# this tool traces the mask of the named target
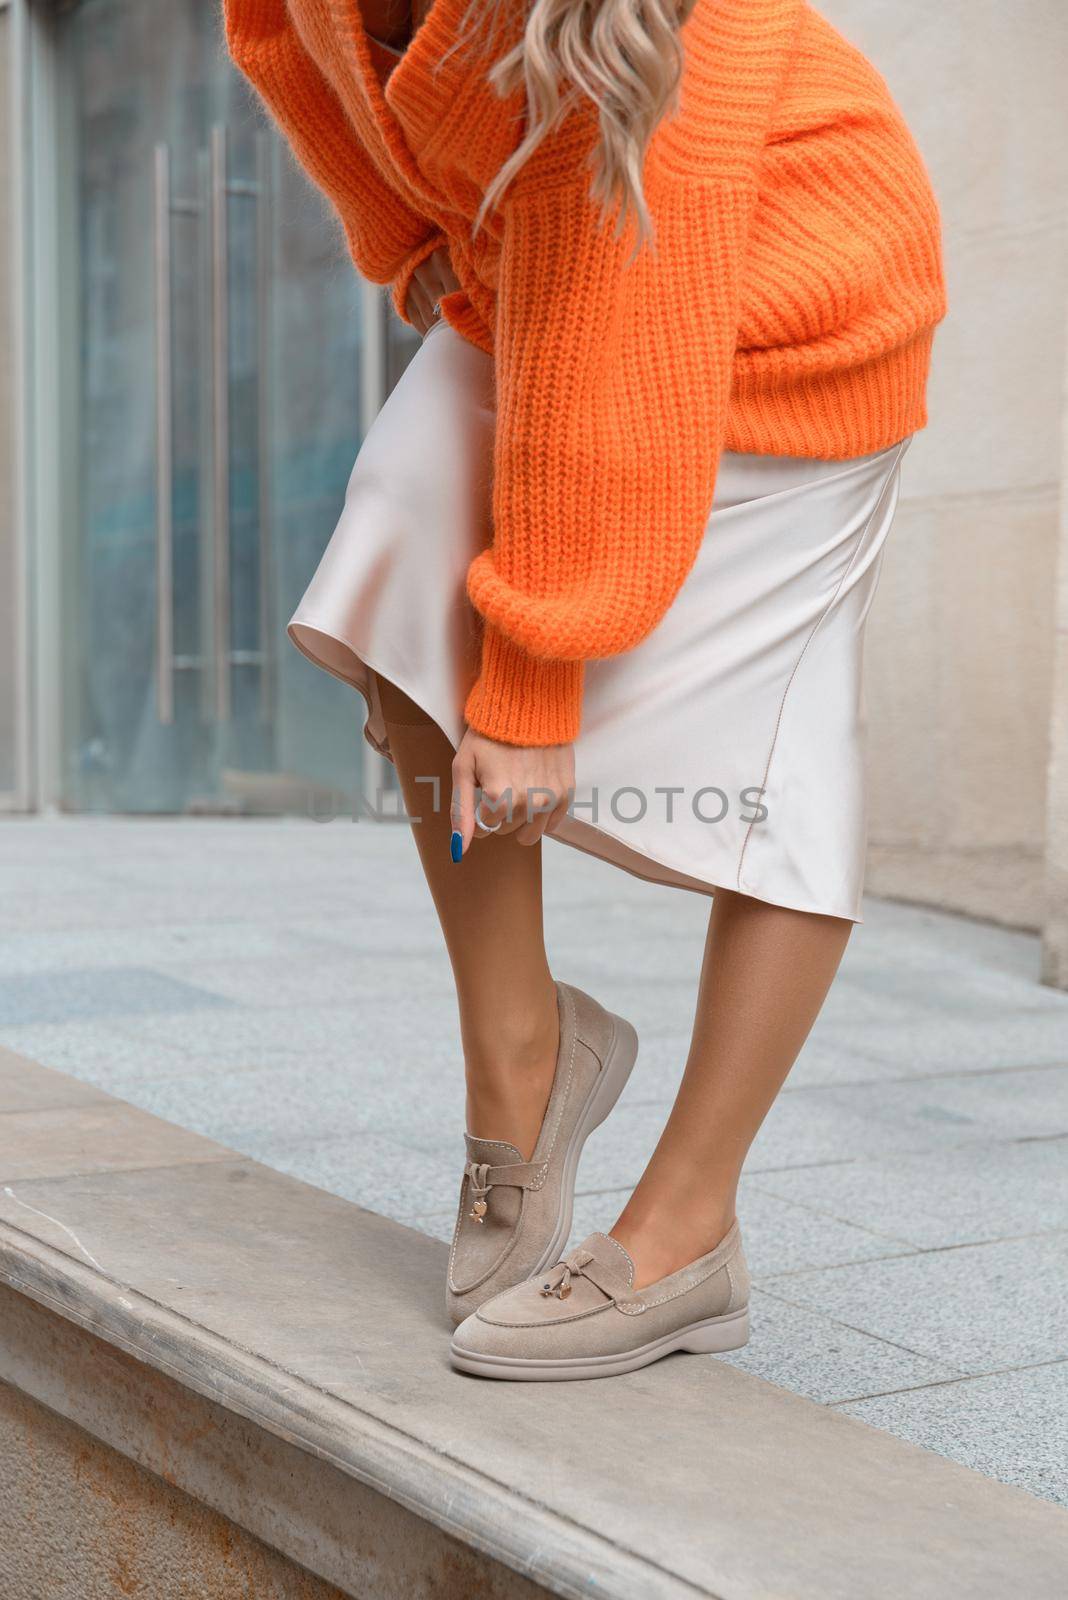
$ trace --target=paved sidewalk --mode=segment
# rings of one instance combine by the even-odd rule
[[[752,1345],[733,1360],[756,1374],[1061,1503],[1068,1504],[1068,997],[1038,987],[1034,939],[941,915],[872,902],[817,1031],[755,1146],[740,1206],[757,1287]],[[359,823],[77,820],[7,822],[0,831],[0,1042],[341,1195],[441,1236],[448,1232],[462,1154],[460,1072],[448,970],[406,829]],[[556,970],[631,1016],[643,1038],[639,1066],[612,1120],[592,1138],[582,1167],[575,1233],[610,1224],[658,1134],[683,1060],[706,909],[700,898],[647,886],[571,851],[548,851],[549,932]],[[418,1195],[404,1178],[410,1151],[428,1176]]]

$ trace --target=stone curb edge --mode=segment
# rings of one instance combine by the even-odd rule
[[[0,1220],[0,1277],[9,1287],[160,1372],[396,1502],[450,1536],[568,1600],[608,1595],[624,1600],[725,1600],[582,1528],[364,1412],[93,1269],[8,1222]],[[204,1379],[205,1367],[217,1375],[215,1386]],[[285,1400],[279,1397],[279,1379],[285,1379]],[[201,1355],[197,1362],[189,1358],[194,1347]]]

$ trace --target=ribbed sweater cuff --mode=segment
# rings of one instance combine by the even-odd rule
[[[579,660],[551,661],[530,655],[487,622],[483,640],[481,673],[469,696],[465,708],[465,719],[472,729],[498,741],[526,747],[545,746],[573,742],[580,727],[584,664]]]
[[[447,245],[446,235],[440,231],[434,231],[411,252],[398,275],[394,279],[391,288],[392,303],[397,314],[402,320],[410,322],[406,309],[407,298],[413,275],[420,265],[438,248]]]

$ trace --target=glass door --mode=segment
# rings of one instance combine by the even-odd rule
[[[67,356],[75,398],[77,449],[64,467],[78,476],[67,540],[66,800],[74,808],[140,812],[206,809],[302,810],[322,803],[322,790],[353,790],[361,771],[360,698],[311,667],[285,640],[284,627],[335,523],[360,436],[361,361],[380,341],[363,337],[367,299],[324,203],[300,174],[223,54],[216,4],[197,0],[82,0],[61,19],[61,66],[69,94],[70,189],[74,224],[68,277],[79,337]],[[403,365],[409,341],[394,324],[391,368]]]

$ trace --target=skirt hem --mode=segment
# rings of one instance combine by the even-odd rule
[[[644,881],[711,897],[718,891],[734,893],[785,909],[807,914],[831,916],[860,926],[864,918],[856,912],[814,904],[803,904],[778,896],[695,875],[661,857],[637,848],[606,827],[571,817],[562,824],[568,832],[550,831],[544,836],[600,860]],[[375,731],[381,720],[375,678],[382,676],[423,709],[455,750],[454,740],[432,709],[424,703],[424,694],[400,672],[378,666],[327,630],[307,620],[295,617],[286,632],[297,649],[313,664],[356,690],[366,702],[368,714],[363,727],[364,740],[383,758],[393,761],[386,738]],[[352,671],[346,672],[327,654],[318,654],[310,647],[309,634],[329,641],[352,662]]]

